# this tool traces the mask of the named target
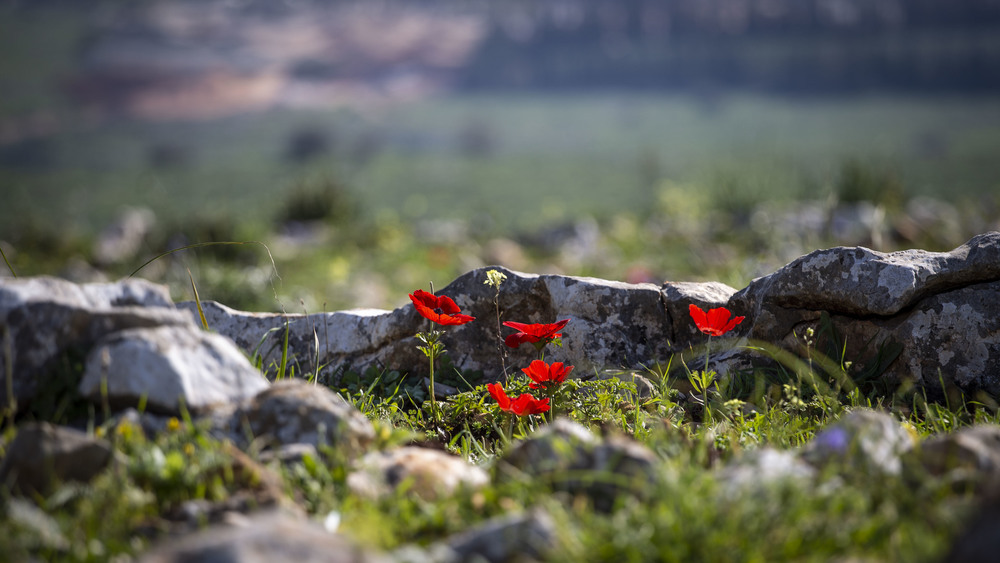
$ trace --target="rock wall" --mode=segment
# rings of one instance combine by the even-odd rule
[[[561,348],[550,348],[546,359],[576,364],[578,373],[603,368],[637,368],[704,344],[707,338],[696,329],[687,310],[692,303],[704,308],[724,306],[748,319],[732,332],[731,347],[761,341],[799,350],[808,327],[817,335],[816,350],[840,350],[853,365],[853,375],[879,367],[886,385],[908,380],[931,387],[955,385],[965,391],[1000,392],[1000,232],[981,234],[948,253],[914,250],[883,254],[861,247],[840,247],[812,252],[738,290],[719,283],[669,282],[660,286],[555,275],[532,275],[495,267],[507,276],[498,296],[501,321],[546,322],[569,318]],[[358,370],[373,365],[423,372],[426,360],[416,349],[415,333],[429,326],[409,305],[393,311],[361,310],[303,316],[266,315],[236,312],[214,303],[204,303],[210,325],[248,350],[255,349],[265,331],[289,323],[291,350],[310,369],[319,342],[319,357],[327,372],[346,365]],[[521,366],[533,359],[534,350],[524,345],[517,351],[499,348],[493,289],[485,284],[487,267],[464,274],[439,292],[452,298],[477,321],[448,329],[444,340],[456,367],[482,371],[488,380],[502,377],[500,353],[508,353],[507,365]],[[749,352],[723,357],[730,368],[745,367],[757,359]],[[274,332],[264,350],[280,342],[280,332]],[[278,349],[271,349],[268,361],[275,361]],[[180,307],[194,310],[194,303],[181,303]]]
[[[716,356],[718,369],[739,369],[756,360],[742,345],[763,342],[794,349],[801,347],[805,330],[813,327],[816,349],[844,350],[856,373],[877,366],[887,385],[909,380],[928,387],[955,386],[967,392],[1000,393],[1000,232],[982,233],[949,253],[912,250],[885,254],[858,247],[839,247],[810,253],[739,290],[717,283],[630,284],[590,278],[527,274],[496,267],[507,276],[498,297],[501,321],[548,322],[569,318],[560,347],[550,347],[546,359],[574,364],[579,375],[605,368],[638,368],[702,346],[708,340],[691,322],[687,306],[726,307],[747,319],[712,349],[732,351]],[[78,285],[50,277],[0,280],[0,365],[11,367],[12,390],[20,405],[30,400],[50,384],[55,365],[71,351],[86,358],[88,373],[79,392],[95,399],[127,404],[141,400],[162,411],[176,410],[178,393],[184,394],[187,406],[199,408],[214,402],[244,398],[260,391],[263,382],[249,362],[220,348],[234,345],[247,355],[260,354],[266,367],[279,363],[287,326],[289,356],[298,374],[317,372],[326,380],[348,368],[360,372],[373,365],[423,374],[427,364],[414,335],[431,327],[410,305],[394,310],[354,310],[308,315],[287,315],[240,312],[210,301],[202,304],[211,330],[227,339],[205,334],[197,324],[195,303],[171,304],[165,288],[140,280]],[[488,381],[503,377],[501,353],[509,369],[520,369],[536,356],[531,346],[510,350],[500,345],[493,288],[485,284],[487,267],[462,275],[438,293],[449,296],[477,321],[447,328],[443,341],[456,367],[465,370],[481,370]],[[128,366],[136,364],[136,350],[175,358],[143,360],[144,371],[160,366],[142,390],[133,384]],[[184,332],[183,350],[168,351],[160,336]],[[225,372],[229,391],[198,378],[209,378]],[[118,374],[122,383],[104,388],[94,382]],[[148,389],[156,383],[168,395],[154,401]],[[199,353],[211,356],[211,361],[192,361]],[[211,389],[213,394],[197,397],[198,389]],[[116,361],[115,351],[134,355]],[[7,401],[6,386],[1,386],[0,399]]]

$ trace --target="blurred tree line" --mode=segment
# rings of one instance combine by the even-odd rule
[[[489,8],[492,31],[477,59],[467,66],[460,82],[465,89],[523,88],[527,89],[634,88],[691,90],[704,94],[736,88],[783,94],[842,94],[876,90],[883,91],[991,93],[1000,89],[1000,1],[992,0],[713,0],[557,0],[547,2],[511,1],[480,3]]]
[[[685,91],[705,96],[735,89],[777,94],[837,95],[875,91],[925,93],[994,93],[1000,90],[1000,0],[299,0],[293,3],[261,0],[0,0],[0,19],[13,11],[56,6],[100,14],[94,7],[143,11],[158,4],[181,4],[278,19],[283,16],[350,7],[368,11],[397,11],[435,15],[459,13],[476,17],[489,31],[471,59],[464,60],[448,83],[464,91],[507,89],[560,90],[605,88]],[[391,30],[386,30],[385,42],[393,40]]]

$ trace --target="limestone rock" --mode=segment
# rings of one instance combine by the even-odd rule
[[[537,323],[567,319],[571,320],[562,331],[562,347],[549,347],[545,361],[571,363],[580,372],[607,367],[633,367],[669,356],[672,337],[665,313],[666,305],[659,288],[652,284],[632,284],[588,278],[550,275],[530,275],[500,269],[508,278],[500,287],[499,303],[502,321]],[[484,321],[463,325],[461,332],[456,331],[447,348],[456,364],[466,369],[481,370],[488,379],[500,378],[498,352],[494,346],[473,343],[492,343],[497,341],[493,289],[484,284],[487,269],[479,269],[460,277],[439,292],[453,298],[468,313]],[[533,347],[526,345],[509,351],[508,366],[527,366],[536,356]]]
[[[809,480],[814,478],[817,472],[815,468],[804,461],[793,451],[779,450],[769,447],[764,447],[749,451],[721,469],[719,474],[722,481],[730,492],[734,494],[743,491],[753,490],[762,485],[795,480]]]
[[[290,444],[309,444],[315,447],[331,446],[350,455],[360,454],[374,440],[375,434],[371,421],[342,397],[324,386],[309,384],[302,380],[294,379],[276,382],[236,410],[231,419],[231,429],[238,438],[246,422],[255,438],[265,438],[265,443],[275,448]]]
[[[802,450],[802,458],[819,468],[835,463],[848,470],[866,472],[863,474],[878,474],[899,475],[903,467],[902,457],[915,446],[915,437],[891,415],[873,410],[859,409],[846,414],[837,421],[821,431]]]
[[[361,309],[304,315],[242,312],[213,301],[203,301],[202,308],[209,326],[212,330],[231,339],[248,354],[260,354],[266,370],[273,373],[280,360],[284,345],[285,330],[289,330],[287,354],[299,374],[312,372],[315,368],[315,359],[327,367],[325,373],[329,374],[338,368],[348,366],[362,371],[370,365],[409,366],[416,362],[418,353],[415,349],[400,360],[391,355],[399,349],[397,342],[408,339],[414,342],[413,335],[419,330],[416,312],[409,316],[378,309]],[[177,307],[195,313],[197,308],[194,302],[179,302]]]
[[[110,444],[80,431],[65,427],[57,426],[44,422],[21,425],[0,466],[0,483],[11,486],[12,490],[28,494],[38,493],[44,495],[51,491],[56,484],[65,481],[87,482],[107,467],[115,459]]]
[[[911,379],[919,386],[940,389],[940,379],[947,386],[955,386],[971,394],[980,389],[994,395],[1000,393],[1000,291],[1000,279],[992,282],[975,284],[941,293],[923,300],[913,309],[898,316],[898,320],[876,328],[868,323],[857,323],[857,336],[881,339],[893,328],[886,338],[890,341],[902,344],[898,359],[881,375],[885,381],[898,382]]]
[[[743,304],[739,314],[749,314],[753,322],[747,324],[751,334],[763,337],[772,327],[766,321],[771,319],[763,314],[766,308],[822,310],[838,314],[891,316],[930,295],[966,286],[1000,279],[1000,233],[987,233],[976,237],[957,249],[946,253],[911,250],[889,253],[876,252],[862,247],[841,247],[813,252],[790,263],[773,274],[757,280],[734,297],[730,304]]]
[[[409,446],[382,452],[372,452],[361,458],[348,478],[348,486],[357,494],[373,498],[388,494],[402,485],[408,491],[426,500],[435,500],[448,496],[461,488],[476,489],[489,483],[489,475],[481,468],[470,464],[462,458],[439,450]]]
[[[628,493],[639,496],[648,493],[657,476],[660,461],[649,449],[635,441],[619,436],[600,439],[578,423],[565,419],[558,419],[552,423],[539,429],[528,438],[515,443],[500,459],[498,478],[524,478],[541,479],[551,484],[554,489],[588,496],[599,510],[610,510],[619,495]]]
[[[542,427],[531,434],[529,438],[516,442],[501,458],[502,462],[529,476],[536,476],[568,471],[572,467],[586,465],[589,461],[589,453],[600,443],[600,439],[586,428],[574,421],[559,417],[552,423]]]
[[[915,451],[915,456],[923,467],[935,476],[949,475],[949,479],[957,484],[967,484],[977,487],[993,496],[1000,495],[1000,425],[979,425],[963,428],[955,432],[931,437],[923,441]]]
[[[51,386],[54,368],[61,356],[72,353],[84,356],[97,341],[106,335],[130,328],[162,326],[190,326],[192,322],[190,315],[174,309],[166,287],[135,279],[113,283],[77,284],[51,277],[0,279],[0,366],[6,366],[8,361],[13,367],[13,393],[20,406],[27,404],[40,390]],[[0,403],[8,401],[6,386],[0,386]]]
[[[763,342],[801,352],[802,334],[811,327],[816,335],[815,351],[838,354],[853,362],[851,377],[880,376],[877,384],[889,389],[908,380],[928,388],[956,386],[967,393],[1000,391],[1000,232],[982,234],[948,253],[915,250],[884,254],[859,247],[826,249],[806,255],[739,291],[719,283],[632,284],[581,277],[525,274],[497,267],[507,278],[499,293],[500,321],[549,322],[569,318],[560,347],[550,346],[545,359],[575,365],[577,374],[607,370],[637,370],[707,342],[691,320],[687,308],[692,303],[704,308],[724,306],[747,319],[731,333],[732,338]],[[78,285],[51,278],[0,281],[0,366],[12,355],[14,395],[22,405],[50,386],[52,369],[67,353],[87,353],[101,337],[132,328],[193,325],[193,302],[173,308],[165,288],[140,281]],[[392,311],[364,309],[307,315],[284,315],[238,312],[216,303],[202,303],[211,329],[233,340],[246,354],[259,354],[268,372],[276,373],[288,330],[288,356],[296,374],[319,373],[319,383],[333,384],[346,369],[361,373],[372,367],[403,370],[422,378],[428,367],[414,334],[430,326],[408,303]],[[442,340],[455,367],[465,371],[481,371],[487,382],[502,378],[501,350],[505,351],[508,370],[526,366],[536,355],[532,346],[506,350],[497,338],[493,287],[484,284],[489,267],[468,272],[440,291],[478,321],[446,328]],[[711,359],[720,373],[760,363],[761,357],[751,350],[721,345]],[[0,387],[0,400],[5,399],[6,388]]]
[[[179,414],[181,403],[193,411],[201,411],[213,404],[239,401],[250,397],[267,388],[268,383],[231,341],[219,335],[208,333],[192,325],[122,330],[109,335],[100,341],[88,356],[84,375],[79,386],[80,394],[100,404],[105,384],[109,402],[117,407],[136,406],[144,396],[148,408],[159,412]]]
[[[450,538],[444,542],[450,550],[454,561],[484,561],[490,563],[500,563],[520,561],[542,560],[558,546],[556,524],[551,516],[542,510],[534,510],[527,513],[493,519]]]
[[[939,377],[946,386],[955,385],[967,392],[983,390],[993,394],[1000,393],[1000,232],[981,234],[950,252],[941,253],[918,250],[884,253],[861,248],[836,248],[813,252],[762,278],[757,279],[730,299],[728,307],[748,319],[735,330],[736,335],[778,344],[794,349],[805,328],[824,329],[820,325],[825,314],[833,333],[841,335],[839,342],[827,342],[835,351],[846,344],[846,358],[856,361],[854,375],[875,364],[879,351],[894,350],[881,377],[888,386],[908,380],[929,388],[939,387]]]
[[[569,362],[582,372],[597,367],[635,366],[668,357],[674,340],[667,314],[667,306],[659,287],[652,284],[629,284],[604,280],[553,275],[531,275],[495,267],[507,276],[499,295],[502,321],[549,322],[569,317],[571,321],[563,331],[563,347],[553,347],[547,355],[547,360]],[[216,303],[202,303],[211,328],[235,340],[246,352],[260,350],[266,365],[276,363],[287,325],[289,332],[289,353],[300,363],[299,373],[312,371],[317,356],[327,375],[345,365],[359,372],[374,365],[425,372],[427,359],[416,348],[415,333],[428,329],[428,323],[409,304],[392,311],[369,309],[307,315],[280,315],[238,312]],[[498,380],[502,374],[497,340],[493,288],[484,285],[487,267],[464,274],[439,292],[454,299],[464,312],[477,317],[478,321],[448,328],[442,339],[454,364],[464,370],[481,370],[487,380]],[[535,356],[531,345],[509,351],[508,365],[527,365]],[[686,312],[686,301],[670,311],[678,317]],[[180,303],[179,307],[194,310],[194,303]]]
[[[606,369],[636,369],[708,341],[691,320],[687,307],[693,303],[704,309],[724,306],[747,319],[730,334],[799,351],[803,332],[810,327],[820,336],[816,351],[843,350],[854,365],[851,374],[882,373],[882,383],[891,387],[908,378],[933,389],[941,379],[966,391],[1000,391],[1000,233],[986,233],[947,253],[911,250],[886,254],[859,247],[839,247],[810,253],[738,291],[724,284],[669,282],[661,286],[554,275],[532,275],[495,267],[507,276],[499,295],[501,321],[548,322],[569,318],[560,347],[550,347],[545,358],[575,365],[578,373]],[[246,351],[260,350],[266,363],[275,364],[286,325],[289,330],[289,351],[299,364],[299,373],[312,371],[317,358],[327,379],[338,369],[346,367],[361,372],[374,365],[426,374],[426,359],[419,353],[414,335],[429,326],[408,304],[393,311],[360,310],[302,316],[242,313],[208,302],[204,304],[212,328],[234,339]],[[492,288],[484,284],[488,267],[462,275],[438,293],[452,297],[464,312],[478,318],[475,322],[446,329],[443,341],[455,366],[462,370],[481,371],[488,382],[502,378]],[[718,372],[748,367],[762,358],[749,351],[732,349],[712,358]],[[535,355],[530,345],[508,351],[507,367],[526,366]]]
[[[279,512],[271,513],[265,512],[237,519],[230,525],[218,524],[196,533],[165,540],[141,557],[140,561],[144,563],[178,563],[192,561],[207,563],[268,563],[276,561],[294,561],[304,563],[373,563],[390,561],[384,555],[361,547],[342,535],[328,533],[323,528],[304,519],[295,518]]]

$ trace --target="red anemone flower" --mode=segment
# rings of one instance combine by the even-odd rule
[[[723,307],[710,309],[707,313],[692,303],[689,307],[689,312],[697,327],[702,332],[714,336],[721,336],[732,329],[746,318],[742,316],[730,318],[731,312],[727,309]]]
[[[528,386],[532,389],[548,388],[561,384],[572,370],[574,366],[566,366],[561,362],[555,362],[550,365],[542,360],[535,360],[530,363],[528,368],[521,369],[533,382]]]
[[[502,410],[520,416],[543,413],[550,410],[549,398],[537,399],[525,392],[515,399],[510,399],[506,394],[501,384],[491,384],[487,385],[488,392],[495,399]]]
[[[519,347],[523,343],[534,343],[542,342],[546,344],[551,341],[562,336],[559,331],[563,329],[569,321],[569,318],[552,324],[528,324],[509,321],[503,323],[503,325],[519,331],[505,338],[505,343],[508,347],[515,348]]]
[[[476,319],[472,316],[460,314],[460,309],[452,299],[446,296],[436,296],[428,292],[419,289],[409,296],[419,314],[428,319],[440,325],[461,325]]]

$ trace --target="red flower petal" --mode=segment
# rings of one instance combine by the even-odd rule
[[[506,411],[510,409],[511,400],[506,394],[501,384],[487,384],[487,389],[489,393],[497,402],[501,409]]]
[[[459,313],[460,309],[452,299],[446,296],[436,296],[428,292],[419,289],[409,296],[419,314],[435,323],[443,325],[461,325],[476,319],[470,316]]]
[[[689,312],[697,327],[701,332],[714,336],[721,336],[732,329],[743,321],[745,317],[735,317],[730,320],[731,312],[723,307],[711,309],[707,313],[692,303],[689,307]]]
[[[540,383],[548,381],[548,364],[541,360],[535,360],[530,363],[528,367],[521,370],[524,373],[533,381],[532,388],[537,388],[536,383]]]
[[[704,330],[704,327],[708,327],[706,313],[695,304],[689,304],[689,312],[696,325],[699,330]]]
[[[504,322],[503,325],[514,329],[520,332],[540,338],[552,338],[557,336],[556,333],[566,326],[570,319],[566,319],[555,323],[544,324],[544,323],[529,324],[510,321]]]
[[[551,380],[557,383],[562,383],[568,374],[573,368],[573,366],[566,367],[562,362],[555,362],[550,367],[549,371]]]
[[[437,307],[437,297],[426,291],[419,289],[408,295],[415,305],[420,305],[432,309]]]
[[[516,348],[523,343],[536,343],[543,340],[550,341],[556,338],[560,338],[562,335],[559,331],[566,326],[570,319],[566,319],[555,323],[543,324],[545,323],[531,324],[522,323],[511,321],[504,322],[503,325],[519,331],[513,335],[509,336],[505,339],[505,344],[509,347]]]
[[[548,398],[540,400],[535,398],[527,393],[522,393],[520,396],[513,400],[508,397],[502,387],[500,383],[494,384],[487,384],[487,389],[491,396],[497,401],[498,405],[503,411],[512,413],[519,416],[542,413],[550,409]]]
[[[439,309],[443,313],[450,315],[460,313],[460,309],[457,305],[451,298],[442,295],[438,297],[437,305],[436,309]]]
[[[512,348],[516,348],[525,343],[533,343],[538,341],[537,338],[524,333],[519,332],[507,336],[504,341],[505,345]]]
[[[573,366],[566,366],[561,362],[555,362],[551,366],[542,360],[535,360],[526,368],[521,369],[533,382],[528,386],[532,389],[536,389],[548,387],[562,383],[573,368]]]
[[[550,409],[549,398],[539,400],[527,393],[523,393],[511,403],[510,411],[519,416],[521,416],[546,412]]]

